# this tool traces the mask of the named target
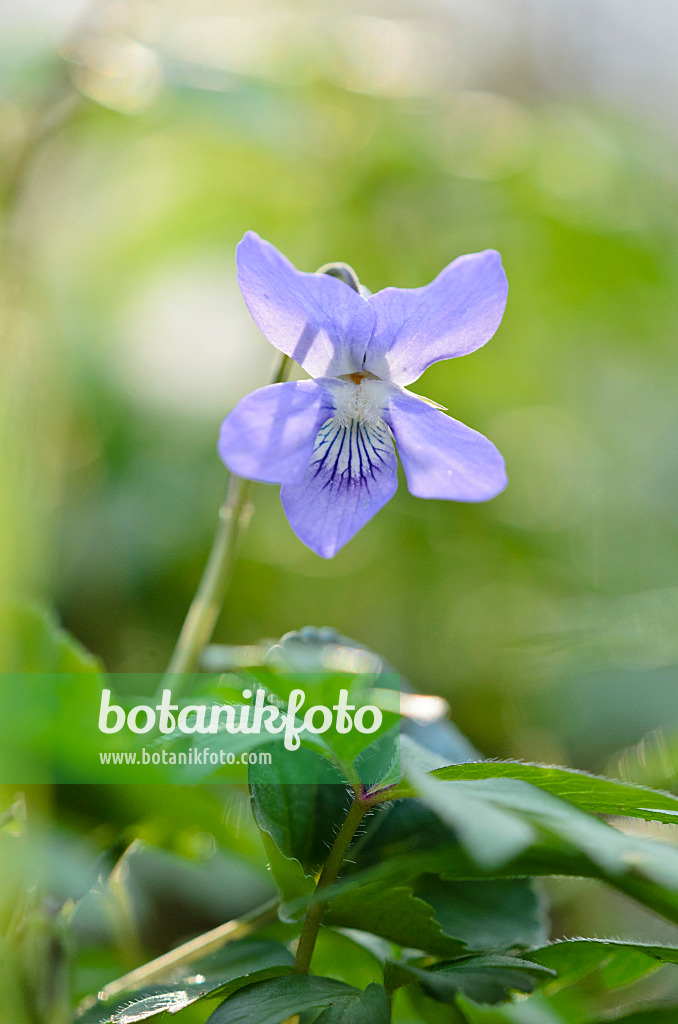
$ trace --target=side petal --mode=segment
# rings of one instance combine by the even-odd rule
[[[348,285],[332,275],[300,272],[272,245],[251,231],[246,233],[236,250],[239,286],[254,321],[270,343],[301,365],[312,376],[337,376],[361,370],[374,321],[374,313],[366,300]]]
[[[333,411],[330,393],[315,379],[269,385],[244,397],[222,423],[217,450],[222,460],[233,473],[246,478],[269,483],[298,482],[302,480],[312,455],[318,429]]]
[[[488,342],[499,326],[506,306],[508,286],[499,253],[492,249],[480,253],[461,256],[450,264],[428,285],[413,289],[387,288],[371,296],[368,301],[375,313],[374,331],[367,350],[365,369],[386,380],[403,385],[416,381],[428,366],[438,361],[468,354]]]
[[[384,419],[389,423],[394,435],[410,493],[417,497],[471,502],[489,500],[506,488],[507,480],[503,458],[494,445],[484,436],[429,405],[423,400],[401,389],[393,388],[388,409],[384,413]]]
[[[302,483],[297,485],[285,484],[281,490],[281,500],[290,525],[300,540],[320,556],[331,559],[391,498],[397,489],[397,462],[390,434],[383,421],[368,423],[353,420],[347,424],[334,417],[323,424],[318,434],[312,458]]]

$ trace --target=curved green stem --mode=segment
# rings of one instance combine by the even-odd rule
[[[372,807],[371,801],[366,800],[362,792],[355,788],[355,798],[339,833],[334,842],[316,885],[315,895],[333,884],[336,879],[349,847],[364,816]],[[312,903],[306,915],[296,953],[294,968],[295,973],[305,974],[309,972],[312,956],[325,909],[325,903],[320,900]]]
[[[167,669],[166,676],[190,672],[196,668],[201,649],[209,642],[218,619],[235,564],[239,543],[246,529],[252,514],[251,496],[253,485],[250,481],[231,474],[225,501],[219,511],[219,522],[207,563],[194,598],[190,606]],[[282,356],[271,383],[279,383],[285,380],[291,360],[286,356]],[[173,695],[177,694],[180,684],[175,678],[172,682]],[[162,686],[168,685],[164,679]]]
[[[167,674],[191,672],[196,666],[200,652],[210,639],[220,613],[224,598],[233,570],[238,544],[251,517],[250,499],[253,487],[252,482],[236,476],[231,476],[225,501],[219,511],[219,523],[203,574],[181,630],[167,669]]]

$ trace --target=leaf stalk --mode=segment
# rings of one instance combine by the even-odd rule
[[[315,890],[315,898],[307,912],[297,948],[293,973],[308,974],[319,930],[325,910],[326,903],[317,899],[317,895],[334,883],[353,839],[364,817],[374,807],[374,801],[362,787],[354,786],[354,799],[342,826],[332,846],[328,857],[321,871]]]

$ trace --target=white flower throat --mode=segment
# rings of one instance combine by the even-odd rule
[[[382,420],[387,400],[387,393],[388,387],[382,380],[363,378],[355,381],[356,377],[361,378],[359,374],[351,375],[351,382],[332,390],[335,407],[335,421],[339,426],[348,427],[353,421],[365,425],[373,425]]]
[[[388,427],[383,418],[388,401],[388,384],[381,380],[358,373],[334,380],[331,391],[335,412],[323,425],[317,435],[313,455],[309,469],[314,478],[322,477],[323,487],[336,490],[358,488],[368,495],[379,474],[384,471],[393,472],[393,448]]]

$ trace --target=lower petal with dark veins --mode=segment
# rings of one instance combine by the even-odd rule
[[[313,454],[302,483],[297,485],[284,484],[281,491],[283,507],[293,530],[305,544],[322,557],[331,558],[390,500],[397,488],[397,462],[390,431],[382,419],[363,420],[356,418],[348,420],[336,416],[324,422],[317,435]]]

